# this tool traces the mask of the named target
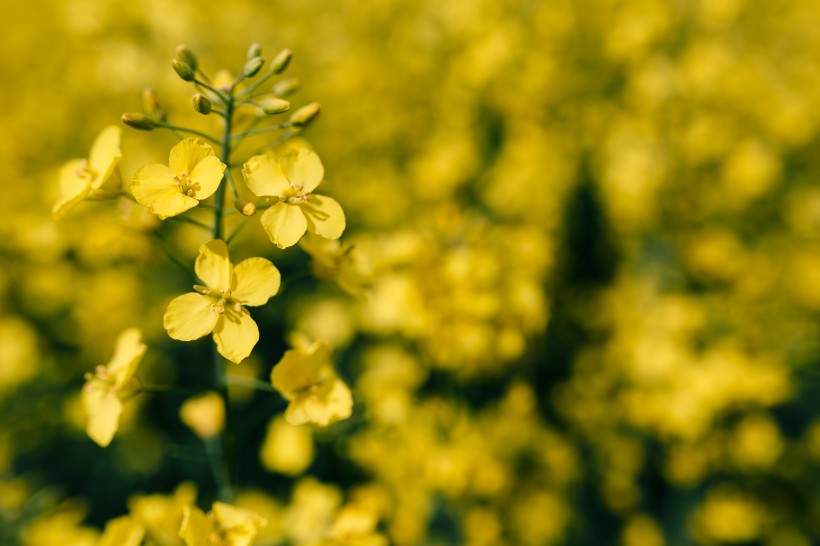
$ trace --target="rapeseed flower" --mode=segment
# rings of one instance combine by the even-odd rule
[[[73,159],[62,166],[59,177],[59,188],[60,196],[51,213],[55,219],[60,219],[66,212],[85,199],[105,199],[114,197],[119,194],[121,186],[121,175],[118,167],[122,156],[120,149],[121,128],[115,126],[109,126],[102,131],[93,144],[88,159]]]
[[[349,417],[352,413],[352,396],[349,388],[337,375],[332,362],[331,348],[323,341],[311,343],[297,338],[296,348],[286,351],[284,356],[272,370],[271,381],[274,387],[290,402],[285,412],[285,418],[291,425],[301,425],[309,422],[324,426]]]
[[[270,207],[261,217],[261,222],[271,241],[280,248],[286,248],[296,244],[306,231],[330,239],[338,239],[345,228],[345,217],[341,206],[332,198],[311,193],[323,179],[324,169],[319,157],[303,141],[293,141],[268,154],[254,156],[245,163],[242,171],[247,186],[255,195],[268,198]]]
[[[82,402],[88,416],[87,435],[100,446],[105,447],[109,445],[117,429],[124,402],[134,391],[133,376],[147,348],[141,341],[141,330],[132,328],[121,333],[117,340],[115,352],[110,362],[104,366],[100,365],[95,370],[95,374],[86,374],[86,382],[82,392]]]
[[[195,293],[188,293],[171,300],[164,317],[164,325],[170,337],[184,341],[194,340],[211,333],[221,355],[232,362],[238,363],[248,356],[259,339],[258,327],[244,306],[261,306],[279,290],[281,277],[277,268],[268,260],[256,257],[249,258],[239,263],[236,267],[230,262],[226,243],[221,240],[213,240],[202,245],[195,263],[195,272],[206,286],[194,285]]]
[[[186,138],[175,145],[171,150],[169,156],[169,166],[158,164],[144,165],[135,172],[131,180],[131,191],[135,199],[163,219],[180,214],[198,205],[200,201],[209,197],[216,191],[222,179],[226,166],[215,155],[213,148],[208,144],[196,138]]]
[[[206,515],[196,506],[185,507],[182,523],[179,534],[187,546],[248,546],[252,544],[259,530],[265,526],[267,522],[264,518],[253,512],[220,502],[215,502],[210,513]]]

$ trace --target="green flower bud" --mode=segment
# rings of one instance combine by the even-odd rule
[[[182,80],[187,81],[195,81],[195,72],[191,65],[184,62],[177,58],[174,58],[171,63],[173,68]]]
[[[296,78],[286,78],[276,83],[272,89],[272,93],[276,96],[284,98],[292,94],[298,90],[302,83]]]
[[[246,62],[243,68],[242,72],[244,77],[252,77],[256,75],[261,69],[264,63],[264,59],[261,57],[254,57]]]
[[[147,116],[141,113],[126,113],[121,116],[121,121],[128,126],[136,129],[148,131],[152,130],[158,125]]]
[[[286,69],[290,62],[293,54],[291,50],[287,48],[285,48],[277,54],[275,58],[271,62],[271,72],[274,74],[280,74]]]
[[[197,60],[195,56],[190,49],[186,46],[181,44],[177,46],[176,51],[177,58],[184,63],[191,67],[192,71],[196,71],[197,65]]]
[[[311,123],[316,118],[320,112],[321,107],[318,102],[314,102],[300,108],[292,114],[289,120],[292,125],[296,127],[305,127]]]
[[[285,112],[289,110],[291,106],[290,102],[286,100],[271,96],[267,96],[258,101],[258,104],[264,114],[273,115]]]
[[[253,43],[249,48],[246,57],[248,61],[256,57],[261,56],[261,46],[257,43]]]
[[[212,110],[212,103],[207,97],[202,94],[197,93],[192,98],[194,110],[203,115],[208,115]]]
[[[150,116],[160,121],[166,121],[167,117],[166,114],[159,103],[156,90],[152,88],[145,88],[142,95],[144,111]]]
[[[235,207],[242,215],[247,216],[252,216],[256,214],[257,210],[255,205],[251,202],[247,200],[239,198],[235,202]]]

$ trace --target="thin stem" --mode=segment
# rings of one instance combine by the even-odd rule
[[[204,388],[184,388],[161,386],[141,385],[135,389],[140,393],[153,394],[189,395],[206,392],[210,389]]]
[[[234,375],[228,375],[227,378],[228,384],[234,386],[246,387],[251,389],[280,394],[270,383],[257,379]]]
[[[226,240],[226,244],[230,244],[233,240],[241,231],[248,223],[251,218],[247,217],[236,227]]]
[[[226,104],[231,101],[231,97],[225,94],[221,91],[210,85],[199,80],[194,80],[194,83],[214,93]]]
[[[232,175],[230,171],[230,168],[226,168],[226,172],[227,178],[233,194],[234,194],[235,199],[239,199],[239,195]]]
[[[239,99],[245,98],[254,92],[257,88],[263,84],[276,74],[271,71],[266,74],[259,79],[240,93],[237,97]]]
[[[182,216],[172,216],[168,218],[168,219],[180,222],[187,223],[191,224],[206,230],[206,231],[210,231],[213,227],[194,219],[188,217]]]
[[[200,131],[192,129],[176,126],[165,123],[159,125],[159,127],[171,130],[173,132],[185,132],[196,135],[208,140],[213,143],[218,145],[221,144],[220,142],[209,135]]]
[[[160,243],[160,248],[169,260],[190,275],[194,274],[193,270],[186,264],[181,261],[174,255],[173,250],[168,242],[159,231],[154,231],[154,235]]]
[[[289,122],[283,122],[283,123],[259,129],[249,130],[237,134],[232,136],[232,138],[237,139],[242,139],[248,136],[252,136],[266,133],[291,127],[292,124]]]

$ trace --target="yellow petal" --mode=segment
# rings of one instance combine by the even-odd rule
[[[217,189],[222,179],[224,171],[226,167],[219,159],[214,156],[209,156],[202,159],[196,166],[190,174],[192,181],[198,184],[194,197],[199,200],[203,200],[213,194]]]
[[[197,339],[211,332],[214,328],[220,315],[212,309],[213,299],[197,293],[187,293],[176,298],[170,302],[163,319],[163,324],[171,338],[183,341],[188,341]]]
[[[136,328],[131,328],[122,332],[117,339],[115,351],[111,360],[106,366],[109,375],[115,378],[114,389],[120,389],[132,378],[147,348],[141,341],[142,332]]]
[[[86,428],[87,435],[95,442],[102,447],[107,447],[110,443],[117,430],[120,415],[122,411],[122,403],[114,391],[93,378],[83,387],[82,398],[83,406],[88,417],[88,422]]]
[[[120,127],[111,125],[105,128],[97,138],[92,146],[89,157],[89,162],[92,169],[97,174],[91,186],[96,189],[102,186],[112,175],[122,156],[120,149],[121,131]]]
[[[283,173],[278,161],[273,155],[258,155],[251,158],[244,164],[242,172],[246,185],[251,192],[258,196],[278,196],[283,194],[290,189],[290,184]]]
[[[195,271],[197,275],[205,284],[209,288],[216,291],[223,290],[228,290],[232,287],[233,273],[234,275],[233,267],[229,259],[227,245],[223,240],[217,239],[208,242],[202,245],[195,263]]]
[[[105,529],[98,543],[98,546],[139,546],[142,542],[146,530],[129,516],[122,516],[111,520],[106,524]]]
[[[298,205],[290,205],[283,203],[277,203],[269,208],[262,216],[260,220],[271,241],[280,248],[286,248],[295,244],[304,234],[307,228],[307,221],[302,211]]]
[[[198,200],[183,194],[175,184],[173,172],[167,166],[156,164],[141,166],[134,174],[131,180],[131,191],[137,201],[148,208],[162,219],[179,214],[197,205]]]
[[[193,173],[195,168],[204,158],[215,155],[213,148],[205,142],[195,137],[191,137],[178,142],[171,150],[169,156],[169,165],[171,170],[175,175],[184,172],[189,176]]]
[[[346,224],[344,213],[340,205],[333,199],[329,197],[314,194],[310,196],[309,200],[301,205],[305,216],[307,220],[307,229],[311,232],[328,239],[338,239],[342,234],[345,228]]]
[[[60,219],[69,210],[84,199],[88,194],[90,190],[90,183],[88,179],[77,174],[82,172],[83,160],[73,160],[68,162],[61,168],[59,178],[59,188],[60,196],[52,211],[53,219]]]
[[[325,396],[311,395],[300,396],[289,405],[285,413],[285,419],[290,423],[297,426],[308,422],[323,426],[348,418],[352,413],[353,400],[350,390],[338,377],[333,383],[331,388]]]
[[[266,520],[254,512],[236,507],[222,502],[214,502],[212,509],[214,518],[223,532],[226,540],[225,544],[232,546],[250,546],[256,536],[258,530],[266,525]]]
[[[227,309],[216,325],[213,332],[213,337],[219,353],[231,362],[238,364],[248,356],[259,339],[259,332],[256,324],[246,310],[236,311],[232,309]]]
[[[301,145],[283,154],[280,158],[280,164],[285,176],[290,183],[301,185],[303,193],[310,193],[317,187],[322,180],[324,175],[324,168],[318,155],[305,145]]]
[[[212,522],[207,517],[197,506],[185,506],[183,510],[183,515],[181,525],[179,531],[179,535],[183,540],[187,546],[211,546],[210,536],[214,530]]]
[[[280,286],[281,276],[279,270],[269,261],[263,258],[253,257],[242,261],[235,267],[234,287],[232,291],[234,298],[244,305],[253,306],[259,306],[265,304],[269,298],[276,294]]]

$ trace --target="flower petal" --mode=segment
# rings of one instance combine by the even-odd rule
[[[226,166],[216,156],[209,156],[202,159],[193,170],[190,175],[191,180],[198,184],[199,188],[195,190],[195,198],[199,200],[205,199],[214,193],[217,189],[222,179]]]
[[[290,403],[284,414],[286,420],[291,424],[297,426],[310,422],[322,426],[326,426],[335,422],[348,418],[352,413],[353,402],[351,392],[345,383],[337,378],[324,396],[310,395],[300,396]]]
[[[110,443],[117,430],[122,409],[122,403],[116,394],[112,390],[92,379],[82,390],[82,398],[83,406],[88,417],[86,432],[91,439],[102,447],[107,447]]]
[[[91,186],[96,189],[102,186],[104,182],[108,180],[119,163],[122,156],[120,149],[121,131],[120,127],[112,125],[105,128],[97,138],[92,146],[89,157],[89,162],[92,169],[97,174]]]
[[[88,179],[77,174],[82,172],[83,160],[73,160],[68,162],[61,168],[59,178],[58,184],[60,195],[52,210],[52,214],[55,220],[61,218],[69,210],[84,199],[88,194],[90,190],[90,183]]]
[[[344,213],[340,205],[330,197],[312,194],[308,201],[301,204],[305,216],[307,220],[307,229],[311,232],[328,239],[338,239],[342,234],[346,226]]]
[[[217,239],[208,242],[202,245],[195,263],[195,271],[197,275],[205,284],[209,288],[216,291],[223,290],[230,290],[232,285],[233,273],[233,267],[229,259],[227,246],[224,241]]]
[[[137,201],[148,208],[162,219],[179,214],[197,205],[199,201],[183,194],[175,184],[173,172],[167,167],[159,164],[141,166],[134,174],[131,180],[131,191]]]
[[[132,378],[141,360],[147,349],[146,345],[141,342],[142,332],[137,328],[129,328],[121,333],[116,342],[116,346],[114,354],[111,360],[106,366],[109,375],[115,377],[115,388],[120,389]]]
[[[205,142],[195,137],[190,137],[178,142],[171,150],[169,156],[169,165],[171,170],[175,175],[184,172],[190,176],[196,167],[204,158],[215,155],[213,148]]]
[[[205,336],[213,330],[220,315],[211,309],[214,300],[206,296],[192,292],[181,295],[170,302],[163,319],[163,324],[171,338],[183,341],[189,341]]]
[[[213,337],[219,353],[231,362],[238,364],[248,356],[259,339],[259,334],[257,326],[247,311],[243,309],[238,312],[233,309],[227,309],[221,317],[213,331]]]
[[[232,293],[233,297],[238,300],[241,304],[251,306],[259,306],[265,304],[269,298],[275,295],[280,287],[281,277],[279,270],[267,259],[253,257],[242,261],[235,267],[234,286]]]
[[[122,516],[108,521],[105,527],[104,531],[96,546],[139,546],[142,542],[145,534],[145,530],[142,526],[129,516]]]
[[[282,154],[279,159],[282,170],[290,183],[301,184],[303,193],[310,193],[317,187],[324,177],[324,168],[318,155],[306,145],[302,144],[294,147]]]
[[[298,205],[290,205],[283,203],[277,203],[269,208],[262,216],[260,220],[271,241],[280,248],[286,248],[295,244],[304,234],[307,228],[307,221],[302,211]]]
[[[197,506],[184,506],[181,525],[179,531],[179,535],[183,540],[187,546],[203,546],[211,544],[211,536],[214,531],[214,525]]]
[[[290,189],[290,184],[283,173],[278,161],[273,155],[258,155],[251,158],[244,164],[242,172],[246,185],[251,192],[258,196],[278,196],[283,194]]]

